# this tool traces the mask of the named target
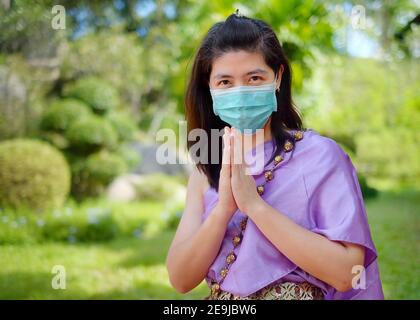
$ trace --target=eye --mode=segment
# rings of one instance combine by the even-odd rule
[[[223,87],[228,86],[230,84],[229,80],[224,79],[224,80],[219,81],[217,85]]]
[[[252,76],[249,81],[249,82],[253,83],[261,81],[263,79],[259,76]]]

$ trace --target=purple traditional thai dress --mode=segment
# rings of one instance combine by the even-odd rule
[[[249,219],[240,245],[235,247],[232,243],[232,239],[240,228],[240,221],[246,216],[239,210],[235,212],[229,224],[218,255],[210,267],[206,279],[210,287],[212,281],[222,281],[220,288],[233,294],[245,297],[275,282],[308,282],[318,287],[323,291],[325,299],[384,299],[379,273],[376,249],[372,240],[362,196],[355,169],[349,157],[335,141],[322,136],[314,130],[306,130],[302,140],[295,143],[294,150],[283,154],[284,159],[274,174],[274,179],[266,184],[262,198],[274,208],[308,230],[322,235],[333,241],[344,241],[365,246],[365,255],[363,285],[343,293],[336,290],[331,286],[307,273],[282,254],[261,232],[251,219]],[[206,219],[218,201],[218,194],[214,188],[209,188],[204,195],[205,209],[201,221]],[[267,141],[260,147],[252,150],[254,156],[264,157],[264,164],[268,161],[275,146],[274,141]],[[220,271],[224,266],[227,255],[233,251],[236,257],[227,274],[223,280]],[[260,168],[253,168],[254,178],[257,185],[262,184],[265,178]]]

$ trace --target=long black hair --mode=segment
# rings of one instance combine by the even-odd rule
[[[258,52],[262,54],[267,65],[277,74],[279,69],[283,68],[280,90],[276,91],[277,103],[277,111],[271,115],[271,133],[276,145],[270,160],[274,157],[278,150],[282,150],[284,143],[288,140],[294,143],[294,137],[286,130],[302,128],[302,122],[299,112],[292,102],[291,89],[291,71],[289,63],[278,39],[272,28],[266,23],[260,20],[232,14],[223,22],[218,22],[211,27],[201,44],[195,58],[185,97],[187,128],[188,134],[191,130],[199,128],[205,130],[209,138],[212,129],[222,129],[228,125],[213,113],[212,100],[209,89],[209,79],[213,61],[218,57],[227,52],[241,50],[252,52]],[[199,170],[207,176],[210,186],[218,189],[218,185],[222,160],[222,138],[218,142],[219,159],[218,163],[212,163],[210,159],[212,151],[212,144],[208,143],[208,152],[209,162],[196,164]],[[188,150],[196,143],[188,140],[187,144]]]

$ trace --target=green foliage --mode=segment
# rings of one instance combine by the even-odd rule
[[[151,236],[168,228],[167,221],[164,215],[164,207],[162,203],[154,202],[112,203],[104,199],[92,199],[79,203],[69,200],[64,207],[59,209],[44,210],[35,216],[31,208],[9,209],[0,210],[0,245],[11,244],[53,242],[57,241],[73,243],[82,242],[101,242],[123,237],[136,237]]]
[[[137,129],[136,124],[131,117],[127,114],[120,112],[110,112],[106,117],[109,121],[117,133],[119,141],[129,141],[134,139],[135,133]]]
[[[125,160],[128,170],[130,170],[136,167],[142,160],[141,155],[138,154],[134,149],[129,146],[129,144],[120,144],[115,152],[119,155]]]
[[[98,196],[103,192],[105,188],[113,179],[127,171],[127,163],[120,155],[104,150],[88,155],[87,159],[79,159],[73,162],[72,168],[75,178],[73,181],[73,194],[80,198],[84,196]]]
[[[118,93],[114,88],[105,81],[99,78],[95,77],[84,77],[74,83],[67,86],[64,91],[64,96],[79,99],[84,102],[91,107],[94,112],[101,115],[117,107],[119,102]]]
[[[114,111],[108,113],[103,116],[93,114],[85,103],[72,97],[55,101],[42,118],[41,127],[44,131],[41,136],[59,148],[64,150],[72,169],[72,194],[78,198],[99,195],[111,181],[137,163],[138,159],[132,152],[126,150],[125,142],[133,139],[136,129],[135,123],[125,114]]]
[[[117,154],[110,153],[106,151],[102,151],[91,155],[87,158],[86,165],[86,169],[91,179],[99,183],[103,184],[107,184],[112,181],[112,179],[119,175],[123,173],[127,170],[125,160]]]
[[[395,128],[392,130],[383,130],[358,136],[356,142],[358,146],[357,153],[357,159],[360,168],[370,176],[388,187],[391,180],[393,187],[412,187],[417,185],[420,180],[420,151],[418,147],[420,144],[420,135],[418,131],[408,130],[405,128]]]
[[[114,178],[128,170],[137,159],[123,148],[119,146],[134,138],[136,127],[134,122],[126,115],[115,111],[104,114],[106,115],[92,114],[86,102],[98,113],[99,104],[102,98],[95,100],[90,99],[100,95],[103,90],[108,91],[103,82],[97,82],[95,88],[90,87],[95,80],[91,78],[84,78],[69,89],[68,96],[73,97],[55,101],[53,105],[46,111],[42,119],[41,127],[44,131],[42,137],[59,148],[65,150],[67,158],[71,164],[72,176],[72,192],[78,199],[87,196],[98,196]],[[111,104],[101,105],[103,111],[117,106],[108,96],[105,100]],[[90,90],[96,93],[89,97],[85,95],[84,85]],[[75,98],[83,98],[83,102]]]
[[[73,123],[77,120],[88,116],[90,113],[89,107],[84,103],[79,100],[73,99],[63,99],[54,101],[44,114],[41,121],[41,129],[48,131],[66,132]]]
[[[57,100],[45,113],[42,119],[41,127],[44,131],[41,135],[43,139],[48,141],[65,151],[66,156],[71,166],[72,174],[72,194],[79,199],[88,196],[96,196],[105,190],[106,185],[119,175],[127,171],[129,167],[133,166],[137,159],[129,152],[124,149],[125,142],[133,139],[137,128],[135,124],[128,115],[114,110],[118,104],[118,92],[111,86],[103,80],[92,77],[85,77],[66,87],[63,94],[68,98]]]
[[[40,135],[40,139],[45,141],[51,144],[59,149],[63,151],[69,147],[69,142],[65,135],[57,132],[48,131],[46,132],[42,132]]]
[[[85,153],[94,152],[102,148],[107,148],[112,149],[116,147],[118,138],[117,139],[117,134],[111,124],[104,118],[97,116],[90,116],[92,117],[83,118],[72,124],[66,133],[66,136],[74,149]]]
[[[420,152],[418,146],[420,142],[420,135],[418,131],[418,123],[420,123],[420,98],[418,91],[420,80],[418,70],[418,62],[411,61],[391,62],[386,64],[370,59],[359,59],[339,57],[327,57],[319,61],[319,66],[315,70],[315,77],[307,84],[308,88],[304,95],[311,97],[309,101],[305,101],[304,116],[306,126],[318,130],[323,134],[332,137],[353,153],[352,158],[359,172],[365,176],[370,183],[378,188],[416,187],[420,180]]]
[[[46,223],[41,232],[42,240],[53,241],[84,242],[88,242],[107,241],[115,238],[119,233],[118,226],[115,221],[113,215],[108,210],[104,210],[101,208],[90,208],[85,211],[87,212],[80,211],[70,216],[66,215],[60,218],[53,218],[49,217],[48,223]]]
[[[176,195],[178,191],[182,190],[183,186],[176,177],[169,176],[164,174],[151,174],[146,176],[142,176],[141,181],[136,184],[136,193],[137,199],[141,201],[145,200],[166,201]]]
[[[47,143],[35,140],[25,139],[14,139],[5,141],[0,143],[0,206],[5,207],[29,207],[35,210],[61,206],[65,200],[69,191],[70,183],[70,171],[67,162],[60,152]]]
[[[187,294],[177,294],[170,285],[165,263],[168,248],[174,236],[174,231],[164,231],[148,236],[141,234],[139,238],[133,233],[127,233],[128,237],[120,238],[104,243],[70,243],[61,242],[26,245],[8,243],[0,246],[0,253],[2,258],[0,272],[0,299],[168,299],[200,299],[208,293],[208,288],[204,282],[197,288]],[[367,203],[367,211],[379,257],[379,269],[386,299],[420,299],[420,279],[417,274],[420,257],[418,253],[418,238],[420,222],[418,211],[420,204],[419,194],[405,194],[383,194]],[[156,220],[162,207],[159,203],[152,203],[117,204],[111,207],[121,233],[123,222],[127,222],[127,231],[136,226],[142,216],[144,221]],[[67,290],[51,290],[51,274],[45,271],[45,266],[53,266],[58,262],[65,266],[71,277],[67,277]],[[5,215],[0,214],[0,242],[2,242],[5,226],[9,226],[12,233],[23,227],[21,221],[18,228],[10,227],[16,220],[3,222]],[[96,207],[100,204],[95,201],[83,208]],[[68,215],[65,208],[57,220],[63,215]],[[36,225],[37,230],[43,228]]]
[[[43,139],[62,150],[66,149],[71,145],[66,137],[66,133],[73,124],[79,120],[91,116],[91,112],[88,106],[79,100],[73,99],[58,99],[51,103],[50,107],[44,112],[41,118],[40,125],[42,132],[40,135]]]
[[[165,204],[165,209],[162,215],[164,222],[165,228],[172,230],[178,226],[185,204],[185,182],[179,177],[170,176],[163,174],[150,174],[142,177],[141,181],[136,183],[136,196],[139,201],[157,201]]]
[[[68,54],[63,57],[63,61],[60,67],[60,71],[64,79],[71,79],[76,78],[81,74],[94,74],[108,83],[118,91],[121,101],[121,105],[118,111],[129,111],[131,117],[137,121],[139,118],[139,104],[141,103],[142,112],[148,102],[148,94],[153,87],[160,92],[164,91],[162,79],[169,76],[168,72],[168,68],[164,67],[164,63],[162,59],[158,58],[159,61],[157,65],[148,60],[145,53],[153,47],[151,45],[141,44],[136,33],[126,33],[118,27],[114,27],[101,31],[89,33],[68,44],[69,48]],[[162,57],[166,54],[162,50],[161,46],[157,45],[156,49],[153,53],[154,56]]]
[[[379,197],[373,200],[367,202],[367,211],[372,234],[378,253],[379,268],[385,296],[386,299],[409,299],[420,300],[420,282],[419,271],[420,259],[419,250],[420,216],[419,212],[420,204],[420,193],[407,190],[403,192],[381,193]]]
[[[136,6],[116,6],[112,1],[88,2],[73,1],[66,4],[67,12],[84,12],[86,19],[79,19],[77,14],[67,15],[66,30],[51,30],[51,1],[45,0],[29,6],[27,1],[13,1],[13,5],[7,10],[1,7],[0,24],[0,64],[5,64],[0,73],[0,84],[12,87],[0,102],[0,139],[18,136],[39,136],[68,152],[76,153],[85,158],[99,149],[80,152],[61,132],[60,119],[52,121],[58,124],[57,129],[40,133],[36,132],[40,104],[33,101],[42,101],[47,97],[72,97],[83,101],[97,113],[115,112],[109,119],[119,138],[131,140],[133,126],[124,117],[114,116],[122,111],[137,122],[147,138],[153,138],[156,130],[163,127],[175,128],[179,119],[183,118],[183,98],[193,55],[203,37],[211,25],[224,19],[238,8],[246,15],[264,20],[273,26],[292,65],[294,94],[300,94],[297,105],[303,109],[307,124],[332,137],[339,137],[354,154],[354,159],[370,182],[387,180],[387,185],[417,182],[407,177],[405,169],[393,162],[379,166],[371,162],[379,158],[362,155],[364,147],[356,144],[360,135],[374,136],[380,132],[397,129],[416,130],[419,122],[418,71],[418,59],[401,59],[415,52],[415,37],[419,31],[406,23],[417,15],[416,7],[411,0],[400,1],[397,5],[390,2],[377,5],[371,1],[361,1],[362,5],[370,12],[366,29],[356,30],[380,45],[384,53],[381,60],[335,58],[331,53],[335,51],[346,52],[344,40],[351,17],[348,4],[333,1],[293,0],[270,0],[259,2],[244,0],[240,4],[223,1],[197,2],[177,1],[155,6],[140,18]],[[408,168],[419,161],[412,144],[405,148],[410,152]],[[413,178],[418,175],[415,164]],[[409,138],[410,144],[418,140]],[[376,167],[386,171],[378,173]],[[371,26],[380,26],[374,31]],[[353,41],[350,33],[347,39]]]
[[[359,174],[358,177],[359,183],[362,193],[364,200],[374,198],[378,196],[378,190],[369,186],[365,177],[364,176]]]
[[[167,221],[167,228],[170,230],[176,230],[180,222],[182,215],[182,211],[174,211],[169,217]]]

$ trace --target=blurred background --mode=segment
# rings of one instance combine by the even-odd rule
[[[358,171],[373,237],[379,253],[379,263],[386,299],[420,299],[420,150],[420,61],[420,2],[416,0],[362,0],[358,1],[272,0],[236,1],[142,0],[44,1],[0,0],[0,299],[169,299],[202,298],[208,293],[205,283],[186,295],[177,294],[170,286],[164,263],[168,248],[183,209],[189,167],[185,165],[160,165],[156,163],[156,132],[163,127],[179,131],[179,121],[184,120],[183,94],[194,54],[202,38],[213,23],[223,20],[238,8],[243,14],[264,20],[273,26],[292,64],[294,99],[303,114],[305,126],[334,139],[349,153]],[[59,289],[54,284],[57,274],[55,266],[62,266],[66,272]],[[185,150],[174,144],[168,152],[181,159],[185,159]]]

